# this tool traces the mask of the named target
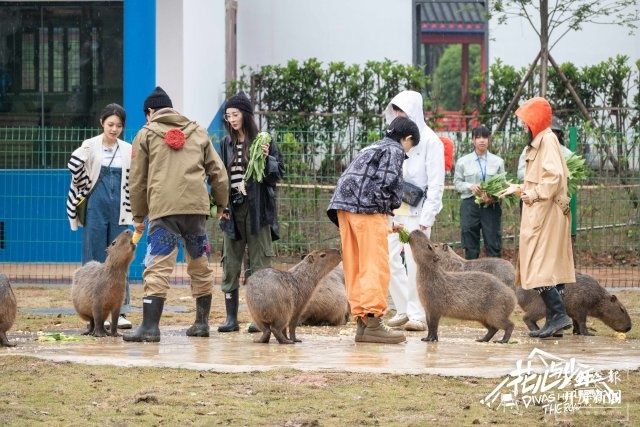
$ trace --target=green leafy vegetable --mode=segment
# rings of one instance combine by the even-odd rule
[[[403,228],[398,231],[398,233],[400,242],[404,243],[408,243],[409,241],[409,232],[405,229],[407,228]]]
[[[266,156],[262,150],[262,144],[270,144],[271,140],[271,136],[266,132],[259,132],[251,145],[248,162],[244,177],[245,182],[253,179],[258,182],[262,182],[264,178],[264,172],[266,164]]]
[[[579,184],[586,176],[585,159],[581,156],[573,154],[566,160],[567,167],[569,171],[568,184],[568,191],[569,195],[573,195],[577,193],[577,189]]]
[[[506,179],[507,173],[505,172],[493,176],[488,180],[480,183],[480,188],[489,198],[485,198],[481,196],[475,196],[475,203],[481,206],[483,206],[494,203],[498,200],[498,194],[502,191],[509,187],[512,183]],[[509,208],[518,203],[518,198],[515,194],[511,194],[502,199],[502,203],[505,208]]]

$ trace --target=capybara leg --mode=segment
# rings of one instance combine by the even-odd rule
[[[487,342],[495,335],[498,330],[498,329],[492,326],[487,326],[488,331],[487,332],[485,336],[481,338],[476,340],[478,342]]]
[[[82,335],[92,335],[95,327],[94,320],[92,319],[91,318],[89,322],[88,328],[84,333],[83,331]]]
[[[94,307],[93,309],[94,329],[92,335],[96,337],[106,337],[106,332],[104,328],[104,320],[101,307]],[[117,328],[117,322],[116,325]]]
[[[7,337],[6,332],[0,332],[0,346],[11,347],[15,347],[16,345],[15,343],[11,343],[9,342]]]
[[[428,333],[427,337],[422,338],[421,340],[427,342],[438,341],[438,333],[439,317],[433,315],[429,315],[427,322],[428,329]]]
[[[501,343],[508,343],[514,328],[514,324],[511,322],[509,322],[507,327],[505,328],[505,332],[502,339],[496,342]]]
[[[593,336],[594,334],[590,332],[589,331],[586,324],[586,314],[583,318],[581,315],[578,319],[579,333],[580,335],[589,336]]]
[[[533,331],[538,330],[540,329],[535,319],[531,317],[530,318],[528,314],[523,315],[523,320],[526,326],[528,327],[529,331]]]
[[[273,329],[272,332],[280,344],[294,344],[294,341],[293,341],[289,339],[283,334],[281,330],[275,329]]]
[[[120,307],[117,307],[117,309],[112,310],[111,314],[111,318],[110,331],[108,334],[114,337],[118,337],[122,335],[117,332],[117,328],[119,319]]]
[[[263,328],[262,335],[259,337],[254,339],[254,343],[269,343],[271,334],[270,326],[266,325]]]
[[[302,342],[301,340],[296,338],[296,337],[297,317],[296,319],[292,319],[290,323],[289,324],[289,339],[294,342]]]
[[[571,319],[573,320],[573,335],[580,335],[580,327],[578,323],[575,319]]]

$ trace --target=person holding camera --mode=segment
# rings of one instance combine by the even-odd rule
[[[274,141],[261,147],[266,159],[263,182],[257,182],[252,179],[245,181],[244,177],[248,163],[250,147],[259,132],[253,116],[253,105],[243,91],[226,100],[224,119],[225,127],[228,133],[221,141],[220,146],[221,157],[227,168],[230,192],[229,205],[223,214],[220,226],[224,232],[223,245],[223,265],[224,275],[221,289],[225,293],[226,322],[218,327],[218,332],[230,332],[239,330],[237,318],[239,299],[239,281],[245,249],[248,249],[249,265],[245,275],[270,266],[273,255],[272,241],[279,240],[276,203],[276,183],[282,179],[284,174],[284,166],[282,157]],[[250,325],[250,333],[257,330]]]
[[[417,125],[420,133],[420,143],[408,151],[402,173],[404,181],[403,203],[394,213],[393,221],[394,225],[402,226],[410,232],[417,229],[422,230],[429,238],[436,216],[442,208],[442,199],[444,188],[445,166],[444,147],[442,142],[432,129],[428,127],[424,119],[422,94],[414,91],[402,91],[391,100],[384,112],[387,123],[391,123],[397,117],[409,118]],[[389,260],[391,275],[389,289],[396,311],[396,315],[389,320],[388,325],[394,327],[404,326],[405,331],[422,331],[426,329],[426,315],[417,295],[416,284],[416,276],[417,268],[409,245],[401,243],[397,233],[393,233],[388,236]],[[404,250],[404,262],[401,254]]]

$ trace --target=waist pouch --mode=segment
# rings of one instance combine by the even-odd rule
[[[414,207],[418,205],[424,196],[425,190],[415,185],[405,181],[403,184],[403,188],[402,201]]]

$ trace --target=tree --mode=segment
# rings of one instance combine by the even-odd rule
[[[549,62],[567,86],[586,119],[592,121],[588,113],[573,87],[549,52],[562,38],[572,31],[580,31],[583,25],[589,23],[618,25],[627,27],[632,34],[637,27],[638,19],[637,0],[540,0],[536,1],[514,0],[497,0],[490,9],[497,18],[499,23],[505,23],[510,17],[517,16],[525,19],[540,39],[540,50],[538,55],[531,65],[526,80],[531,74],[540,59],[540,95],[544,97],[547,93],[548,69]],[[506,121],[506,117],[514,107],[524,85],[521,85],[508,109],[502,117],[498,126],[500,130]]]
[[[434,71],[433,76],[433,96],[438,106],[446,110],[458,110],[462,107],[460,98],[461,66],[462,48],[460,44],[455,44],[447,47],[442,54]],[[476,76],[480,74],[480,45],[471,45],[469,51],[469,75]],[[471,101],[472,105],[478,100],[481,89],[480,81],[476,79],[471,79],[470,84],[471,85],[470,92],[476,98]]]

